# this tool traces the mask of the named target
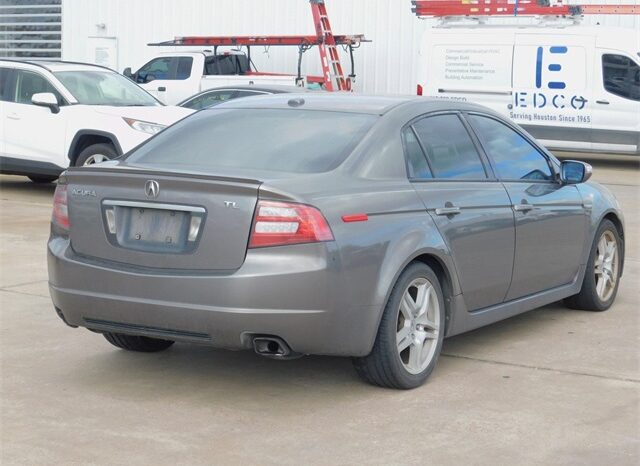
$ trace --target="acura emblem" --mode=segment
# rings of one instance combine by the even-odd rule
[[[157,181],[153,180],[148,180],[145,184],[145,193],[148,198],[155,198],[158,196],[160,188],[159,189],[159,184]]]

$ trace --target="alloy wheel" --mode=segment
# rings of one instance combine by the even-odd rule
[[[84,163],[83,166],[92,165],[98,163],[104,162],[111,159],[105,155],[103,154],[94,154],[90,156],[89,156]]]
[[[417,278],[410,283],[403,295],[398,311],[396,341],[398,354],[405,369],[412,374],[417,374],[421,372],[427,367],[434,357],[438,343],[440,328],[440,306],[436,292],[430,281],[425,278]]]
[[[615,289],[618,277],[619,263],[618,245],[615,236],[611,231],[608,230],[603,232],[598,242],[594,267],[596,286],[596,292],[600,300],[604,302],[609,300]]]

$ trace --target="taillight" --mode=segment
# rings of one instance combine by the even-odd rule
[[[270,201],[259,201],[257,206],[248,247],[253,248],[281,245],[330,241],[334,239],[330,228],[326,220],[320,211],[314,207],[302,204]]]
[[[54,196],[52,219],[52,223],[56,226],[64,230],[69,230],[70,224],[68,213],[67,196],[67,185],[58,184],[55,191]]]
[[[419,84],[417,86],[417,94],[418,96],[422,96],[423,94],[423,86]]]

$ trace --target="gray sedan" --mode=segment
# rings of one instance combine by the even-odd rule
[[[193,114],[117,160],[91,167],[70,168],[60,179],[56,192],[48,251],[50,291],[56,311],[65,323],[102,333],[111,344],[127,350],[152,352],[166,349],[176,341],[200,343],[228,349],[252,349],[260,355],[284,359],[305,354],[352,356],[358,373],[369,382],[385,387],[410,388],[421,385],[434,369],[444,339],[562,299],[572,308],[606,311],[614,302],[624,264],[624,225],[619,205],[607,189],[589,181],[591,166],[577,161],[559,162],[524,131],[496,113],[479,106],[418,98],[397,98],[310,94],[242,98]]]

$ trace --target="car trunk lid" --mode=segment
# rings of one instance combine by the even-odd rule
[[[160,170],[142,170],[97,167],[93,169],[85,168],[67,171],[67,175],[71,246],[76,253],[84,257],[106,260],[132,266],[163,269],[192,270],[234,270],[239,268],[244,262],[255,207],[261,182],[255,179],[167,172]]]

